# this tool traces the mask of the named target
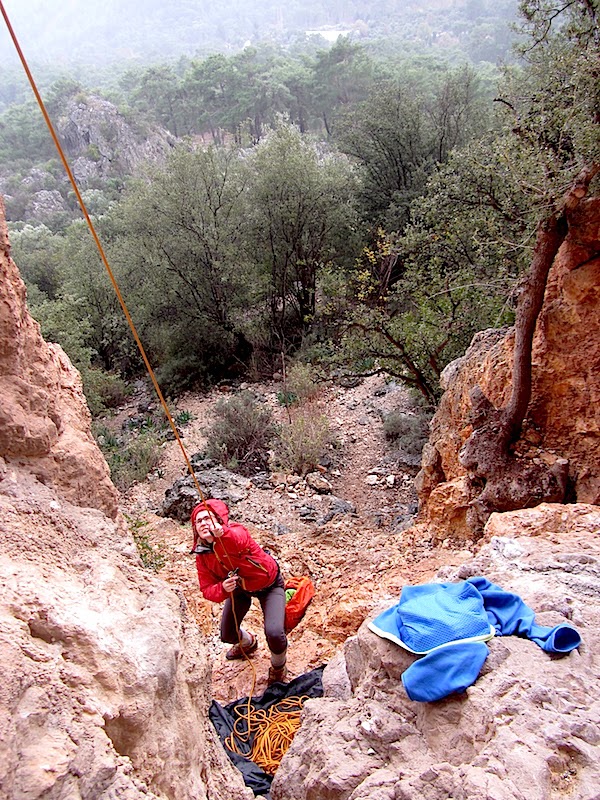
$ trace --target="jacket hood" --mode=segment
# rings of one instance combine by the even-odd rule
[[[228,523],[229,510],[226,504],[220,500],[210,498],[196,505],[191,512],[191,523],[193,528],[194,526],[196,517],[202,510],[207,510],[216,514],[221,520],[223,525],[227,525]]]
[[[197,515],[204,510],[215,513],[221,519],[224,526],[228,524],[229,509],[223,501],[216,499],[210,499],[197,504],[193,509],[190,516],[193,533],[193,547],[191,552],[197,554],[197,549],[199,537],[195,529],[195,520]],[[212,546],[209,550],[211,552]]]

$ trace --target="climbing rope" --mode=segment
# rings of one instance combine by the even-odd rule
[[[190,474],[202,501],[206,500],[196,477],[185,448],[156,378],[128,309],[88,211],[55,130],[23,52],[4,7],[2,0],[0,0],[0,10],[45,121],[75,194],[78,202],[124,314],[158,397],[182,454]]]
[[[283,757],[287,751],[300,725],[301,712],[308,695],[287,697],[274,704],[267,710],[254,708],[251,704],[251,697],[248,698],[248,704],[234,709],[236,718],[232,732],[224,742],[230,751],[253,761],[267,774],[274,775]],[[245,725],[245,730],[240,726]],[[250,743],[253,735],[252,746]]]
[[[198,492],[201,502],[205,503],[206,499],[195,474],[186,450],[159,385],[138,333],[88,211],[35,81],[3,4],[0,0],[0,10],[39,107],[47,126],[100,256],[160,402]],[[252,686],[249,696],[246,717],[243,717],[248,729],[248,738],[251,731],[256,733],[252,749],[247,756],[270,774],[274,774],[300,723],[300,710],[305,698],[287,698],[271,708],[268,714],[251,709],[251,699],[256,683],[256,669],[243,648],[240,637],[239,642],[244,658],[250,665],[253,673]],[[233,594],[230,593],[234,618],[239,632]],[[241,742],[244,734],[236,733]],[[231,749],[237,746],[232,738]]]

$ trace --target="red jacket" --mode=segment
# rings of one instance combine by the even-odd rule
[[[201,591],[205,598],[214,602],[222,602],[230,595],[222,588],[222,582],[227,576],[229,572],[237,568],[241,579],[240,585],[247,592],[256,592],[266,588],[272,584],[277,576],[278,566],[274,558],[263,550],[251,537],[247,529],[239,523],[228,523],[229,508],[221,500],[211,499],[196,506],[192,512],[191,519],[193,529],[196,514],[205,507],[214,512],[221,518],[223,526],[223,535],[215,539],[211,551],[196,555],[196,564]],[[194,546],[198,538],[194,529]]]

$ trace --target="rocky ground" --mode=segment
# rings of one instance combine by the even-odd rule
[[[332,485],[330,490],[314,490],[305,479],[274,473],[265,481],[241,480],[240,500],[232,508],[232,517],[246,524],[255,538],[278,558],[285,576],[308,574],[316,586],[316,595],[302,623],[291,633],[288,663],[291,678],[330,660],[348,637],[356,632],[375,604],[386,598],[396,598],[403,583],[430,579],[441,565],[459,563],[471,554],[433,546],[406,533],[417,507],[413,482],[417,464],[386,442],[381,419],[391,411],[416,413],[404,388],[377,375],[352,388],[327,388],[318,402],[328,417],[335,446],[330,452],[331,460],[321,476]],[[259,606],[254,604],[247,619],[248,628],[259,633],[261,646],[253,658],[256,677],[245,662],[227,662],[217,633],[221,608],[203,599],[198,588],[193,559],[189,554],[191,535],[189,526],[158,515],[167,490],[185,473],[185,463],[178,443],[166,443],[160,467],[147,481],[136,485],[122,497],[121,507],[132,525],[165,561],[158,574],[181,591],[213,654],[213,697],[223,702],[265,689],[269,655],[261,633],[262,618]],[[221,389],[206,395],[188,395],[180,399],[177,409],[191,412],[192,420],[181,428],[188,457],[203,450],[214,404],[223,394]],[[287,412],[277,401],[278,383],[251,387],[281,420]],[[119,416],[136,413],[134,403]]]

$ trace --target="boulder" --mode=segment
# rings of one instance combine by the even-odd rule
[[[205,498],[216,498],[222,500],[230,507],[248,497],[249,479],[236,474],[219,465],[210,459],[192,457],[191,462],[197,480]],[[191,474],[177,480],[165,493],[165,498],[158,512],[160,516],[170,517],[181,522],[188,522],[193,508],[200,500],[200,495]]]
[[[400,676],[416,657],[395,644],[372,633],[365,622],[343,647],[343,665],[337,657],[323,672],[325,699],[306,702],[303,723],[273,780],[273,800],[307,800],[314,797],[345,800],[542,800],[566,795],[572,800],[596,799],[600,780],[600,600],[597,589],[600,573],[600,507],[585,505],[564,506],[547,504],[535,509],[492,515],[486,529],[486,543],[477,557],[457,568],[445,568],[437,574],[439,580],[456,580],[482,574],[508,591],[516,592],[536,613],[536,621],[547,626],[567,622],[577,628],[584,643],[566,657],[550,656],[529,640],[511,636],[493,638],[488,644],[490,652],[478,679],[467,691],[430,704],[410,701],[403,687]]]

